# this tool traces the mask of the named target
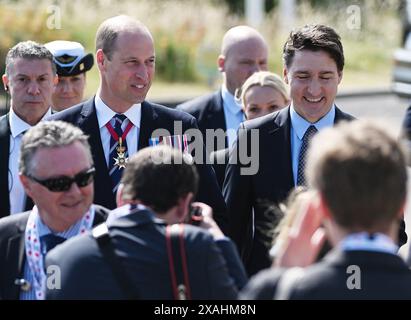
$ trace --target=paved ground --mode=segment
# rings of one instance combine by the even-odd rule
[[[381,120],[393,129],[398,135],[400,131],[402,121],[409,103],[406,99],[400,99],[393,95],[375,95],[377,96],[342,98],[337,99],[337,105],[345,111],[359,118],[375,118]],[[405,214],[406,228],[409,239],[411,238],[411,168],[409,168],[408,173],[409,177],[408,188],[408,202]],[[410,240],[406,245],[401,248],[401,253],[405,258],[408,254],[408,249],[410,245]]]

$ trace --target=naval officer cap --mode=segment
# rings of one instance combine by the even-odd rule
[[[85,55],[85,49],[80,43],[76,42],[69,41],[57,40],[45,44],[45,47],[51,52],[54,57],[54,61],[56,65],[57,69],[57,74],[60,76],[74,76],[85,72],[91,69],[94,63],[93,55],[90,53]]]

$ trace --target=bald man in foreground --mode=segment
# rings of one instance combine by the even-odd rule
[[[234,97],[236,89],[240,88],[247,78],[257,71],[267,71],[268,48],[266,42],[260,33],[256,30],[247,26],[237,26],[228,30],[224,36],[222,43],[221,53],[218,58],[218,69],[222,73],[223,77],[222,87],[216,92],[196,98],[177,106],[178,109],[188,112],[196,118],[200,129],[206,138],[206,129],[221,129],[228,133],[224,144],[213,146],[210,141],[204,141],[209,152],[226,148],[231,147],[236,138],[236,132],[241,122],[245,120],[242,110],[241,104],[237,103]]]

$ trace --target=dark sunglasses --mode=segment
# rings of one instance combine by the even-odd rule
[[[28,178],[42,185],[52,192],[63,192],[69,190],[73,182],[75,182],[79,188],[84,187],[90,184],[94,180],[95,172],[95,168],[93,167],[85,171],[79,173],[73,177],[62,176],[60,177],[41,180],[30,175],[28,175]]]

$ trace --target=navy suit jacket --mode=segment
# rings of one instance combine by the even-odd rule
[[[384,299],[411,300],[411,272],[401,257],[387,253],[367,251],[341,251],[335,248],[320,262],[305,269],[302,277],[296,281],[292,288],[289,299],[332,300]],[[276,292],[280,277],[284,274],[284,269],[274,268],[260,273],[251,279],[241,294],[242,299],[272,300]],[[358,266],[360,271],[360,278],[361,289],[349,289],[347,285],[350,276],[355,273],[347,271],[349,266]]]
[[[147,299],[166,300],[173,299],[165,234],[166,226],[163,220],[155,218],[151,212],[144,209],[116,219],[109,224],[109,233],[117,254],[126,270],[132,284],[136,289],[141,299]],[[185,224],[184,231],[184,241],[189,279],[192,299],[233,299],[237,297],[238,289],[243,287],[247,281],[244,269],[233,243],[229,240],[215,241],[209,233],[197,227]],[[46,265],[58,265],[61,269],[62,278],[61,290],[47,290],[47,299],[127,299],[113,276],[112,270],[107,262],[103,257],[95,239],[89,233],[67,241],[49,252],[46,259]]]
[[[112,183],[109,175],[101,140],[96,111],[94,97],[85,102],[60,112],[50,117],[50,120],[61,120],[74,124],[83,130],[89,137],[89,142],[91,146],[96,172],[94,187],[95,187],[94,202],[110,209],[116,208],[115,196],[112,192]],[[181,111],[174,110],[167,107],[144,101],[141,107],[141,122],[138,145],[139,150],[149,146],[149,140],[154,130],[161,128],[168,130],[172,136],[179,133],[174,133],[174,121],[181,121],[183,134],[187,129],[194,128],[198,128],[195,119],[188,114]],[[200,178],[200,183],[197,200],[205,203],[209,205],[213,208],[216,221],[223,230],[227,232],[226,206],[216,180],[215,174],[212,168],[205,160],[206,155],[203,149],[204,159],[203,164],[198,164],[197,168]]]
[[[10,133],[11,135],[9,120],[9,115],[8,113],[0,118],[0,182],[0,218],[10,215],[10,209],[9,176],[9,166],[10,144]],[[29,210],[33,207],[33,203],[31,198],[27,197],[25,206],[25,210]],[[18,177],[13,177],[14,179],[18,179]]]
[[[274,113],[242,123],[240,127],[238,138],[230,155],[230,159],[226,169],[223,192],[227,205],[229,217],[229,224],[230,236],[236,244],[247,270],[250,275],[269,266],[271,262],[268,253],[268,249],[271,245],[270,231],[273,227],[273,217],[270,217],[268,207],[273,204],[278,204],[286,199],[289,192],[294,186],[291,158],[291,145],[290,134],[291,122],[288,107]],[[250,133],[252,129],[259,129],[259,151],[257,155],[252,155],[254,161],[259,164],[258,171],[255,175],[241,175],[240,170],[248,165],[236,164],[235,156],[238,156],[239,144],[245,143],[251,151],[251,142]],[[336,108],[335,122],[342,120],[352,120],[353,117]],[[252,228],[254,214],[254,235]]]
[[[0,299],[11,300],[18,300],[20,293],[20,287],[14,284],[14,280],[23,278],[24,272],[24,267],[26,259],[25,254],[25,244],[24,239],[25,231],[30,211],[22,213],[14,214],[1,219],[0,220]],[[93,226],[103,223],[107,218],[109,212],[106,208],[96,205]]]

